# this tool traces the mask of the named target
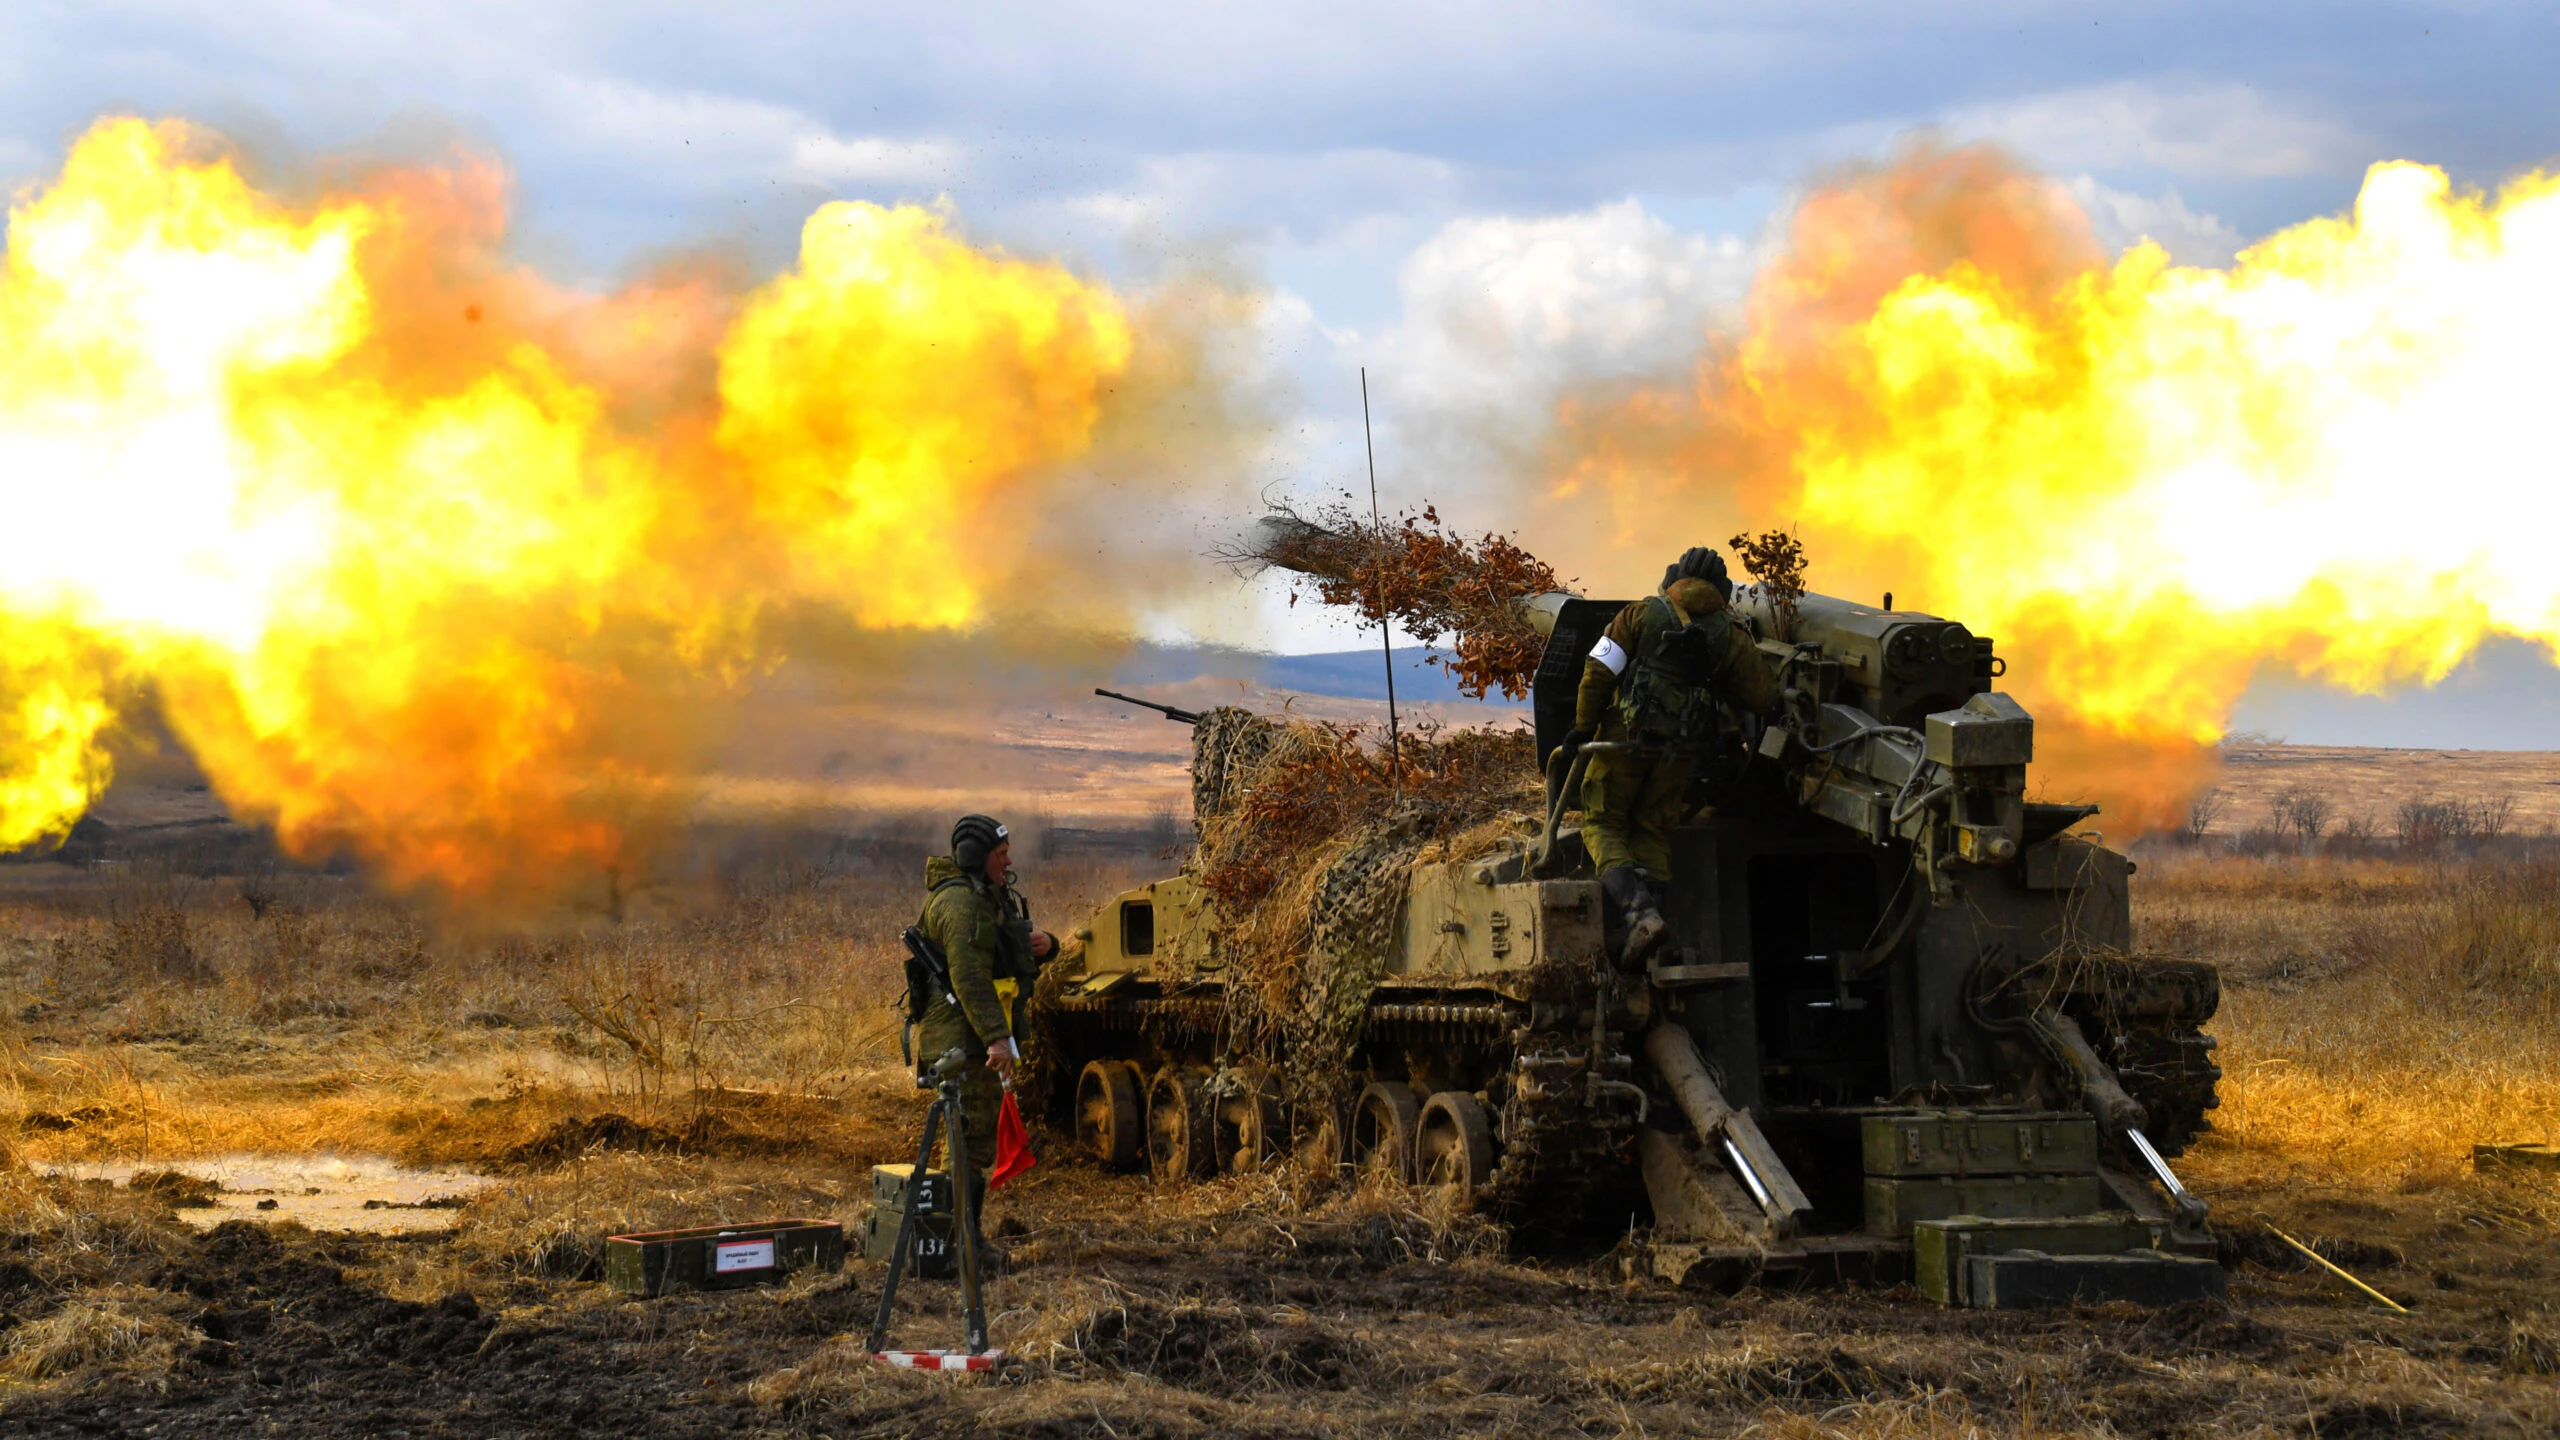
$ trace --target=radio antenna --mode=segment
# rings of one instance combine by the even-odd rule
[[[1391,618],[1382,604],[1380,617],[1382,650],[1390,725],[1390,771],[1391,785],[1400,796],[1400,733],[1394,682],[1390,625]],[[1382,580],[1384,578],[1385,536],[1379,510],[1369,398],[1365,370],[1363,365],[1359,371],[1363,409],[1364,441],[1367,458],[1374,538],[1378,546]]]

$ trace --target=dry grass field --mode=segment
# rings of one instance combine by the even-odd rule
[[[352,880],[288,873],[205,879],[147,865],[0,869],[0,1433],[59,1435],[1676,1435],[2551,1435],[2560,1421],[2560,1176],[2479,1176],[2468,1163],[2475,1140],[2560,1138],[2560,870],[2545,846],[2515,842],[2478,857],[2235,856],[2214,845],[2145,853],[2136,896],[2143,945],[2217,961],[2226,972],[2219,1126],[2180,1164],[2215,1208],[2233,1278],[2230,1304],[2009,1315],[1943,1311],[1908,1290],[1707,1295],[1627,1279],[1606,1238],[1519,1244],[1417,1192],[1341,1190],[1280,1176],[1163,1189],[1052,1154],[992,1206],[1013,1266],[993,1292],[997,1338],[1021,1361],[998,1382],[889,1373],[858,1354],[878,1278],[867,1263],[774,1290],[627,1302],[595,1281],[602,1236],[624,1230],[803,1214],[859,1220],[871,1164],[907,1151],[918,1108],[895,1063],[893,936],[917,908],[916,856],[845,852],[775,857],[636,893],[623,911],[480,929],[370,897]],[[398,1199],[369,1230],[306,1227],[295,1196],[215,1196],[164,1173],[175,1162],[269,1152],[389,1160],[487,1178],[454,1205]],[[1045,919],[1066,920],[1156,864],[1065,859],[1026,876]],[[2305,1237],[2412,1307],[2407,1317],[2371,1310],[2265,1237],[2258,1215]],[[903,1335],[941,1344],[958,1332],[948,1286],[910,1287]]]
[[[2488,824],[2509,835],[2549,834],[2560,827],[2560,753],[2495,751],[2354,748],[2270,743],[2234,743],[2223,747],[2219,780],[2198,807],[2204,833],[2231,841],[2299,839],[2300,819],[2314,819],[2323,839],[2353,850],[2398,840],[2406,825],[2441,828],[2448,818],[2476,829]]]

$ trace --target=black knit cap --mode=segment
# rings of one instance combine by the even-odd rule
[[[1667,590],[1677,581],[1683,579],[1700,579],[1711,583],[1725,599],[1731,599],[1732,586],[1725,561],[1718,551],[1710,547],[1699,546],[1686,550],[1678,561],[1667,568],[1660,588]]]
[[[993,818],[982,814],[968,814],[959,819],[951,834],[951,851],[953,859],[966,871],[975,872],[983,869],[989,855],[1009,838],[1007,828]]]

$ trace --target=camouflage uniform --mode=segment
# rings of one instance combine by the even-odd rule
[[[1038,972],[1031,950],[1031,926],[1026,906],[1010,885],[999,886],[966,871],[950,856],[936,856],[927,861],[928,898],[917,926],[946,956],[957,1006],[946,996],[934,996],[918,1024],[918,1063],[926,1069],[950,1048],[962,1048],[973,1063],[962,1072],[962,1098],[971,1162],[982,1178],[992,1159],[1003,1088],[999,1077],[986,1063],[988,1045],[1021,1034],[1023,1003]],[[1009,1012],[995,982],[1016,980],[1016,1000]]]
[[[1777,679],[1742,624],[1728,616],[1725,596],[1708,581],[1681,578],[1661,596],[1627,605],[1612,621],[1587,662],[1577,695],[1576,728],[1606,742],[1632,738],[1631,680],[1639,662],[1660,645],[1664,631],[1693,624],[1728,626],[1703,695],[1690,697],[1695,708],[1690,728],[1713,724],[1711,700],[1769,717],[1780,705]],[[1670,878],[1670,832],[1683,818],[1682,801],[1701,749],[1713,732],[1689,733],[1645,755],[1591,755],[1582,783],[1583,839],[1598,874],[1623,865],[1637,867],[1656,883]]]

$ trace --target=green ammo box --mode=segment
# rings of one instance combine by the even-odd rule
[[[796,1219],[759,1224],[700,1227],[608,1237],[605,1243],[605,1279],[616,1291],[637,1296],[656,1296],[679,1290],[716,1290],[768,1284],[795,1270],[813,1267],[830,1271],[840,1268],[846,1255],[843,1227],[835,1221]]]
[[[2560,1146],[2522,1142],[2491,1143],[2474,1145],[2474,1169],[2482,1171],[2506,1170],[2524,1172],[2538,1169],[2560,1171]]]
[[[2106,1208],[2100,1178],[2094,1173],[2081,1174],[1903,1178],[1867,1177],[1864,1182],[1865,1228],[1871,1234],[1890,1236],[1909,1235],[1920,1222],[1948,1219],[1960,1215],[1999,1219],[2052,1218],[2084,1215]]]
[[[2123,1211],[2052,1218],[1996,1219],[1970,1215],[1920,1222],[1913,1227],[1913,1276],[1920,1291],[1943,1304],[1965,1304],[1966,1261],[1972,1256],[2030,1250],[2052,1255],[2105,1255],[2152,1252],[2156,1241],[2150,1224]]]
[[[919,1214],[916,1218],[916,1232],[911,1245],[911,1268],[908,1273],[921,1278],[949,1278],[959,1273],[953,1216]],[[885,1263],[892,1258],[902,1218],[901,1211],[874,1205],[862,1223],[864,1258]]]
[[[917,1190],[919,1214],[949,1215],[957,1209],[949,1173],[936,1170],[927,1170],[919,1183],[914,1178],[915,1167],[910,1164],[884,1164],[873,1166],[873,1205],[898,1210],[905,1209],[907,1193],[912,1184]]]
[[[1941,1110],[1927,1113],[1867,1115],[1861,1120],[1862,1173],[1872,1177],[2021,1175],[2026,1174],[2094,1174],[2099,1164],[2097,1126],[2088,1116],[2043,1112],[2000,1114]]]
[[[926,1171],[919,1179],[912,1164],[876,1165],[873,1170],[873,1203],[862,1224],[864,1256],[881,1263],[891,1260],[910,1188],[917,1193],[916,1231],[911,1247],[911,1274],[921,1278],[949,1278],[958,1274],[955,1195],[948,1172]]]
[[[2227,1295],[2227,1281],[2221,1266],[2213,1260],[2151,1252],[2105,1255],[2053,1255],[2029,1249],[2002,1254],[1968,1256],[1965,1262],[1966,1303],[1981,1309],[2035,1308],[2122,1300],[2147,1305],[2167,1305],[2200,1298],[2221,1298]]]

